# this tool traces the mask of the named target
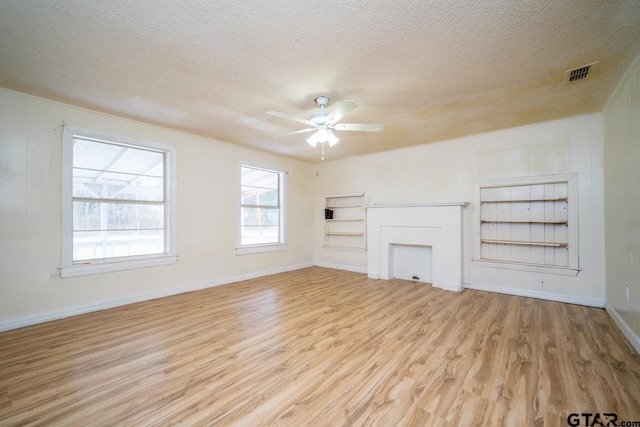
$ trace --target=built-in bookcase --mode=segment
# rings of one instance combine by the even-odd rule
[[[575,199],[577,195],[575,175],[563,175],[559,176],[525,178],[483,182],[478,186],[479,228],[479,260],[483,261],[524,266],[564,269],[577,269],[577,204]]]
[[[324,248],[358,251],[366,251],[366,208],[365,204],[364,193],[353,194],[326,196],[325,200]]]

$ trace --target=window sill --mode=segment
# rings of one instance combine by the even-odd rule
[[[177,260],[177,255],[162,255],[150,257],[126,259],[108,260],[100,260],[88,261],[85,263],[79,263],[69,266],[60,267],[60,277],[65,278],[113,272],[127,270],[176,264]]]
[[[236,256],[252,254],[271,252],[284,251],[288,249],[288,244],[284,243],[278,243],[274,244],[267,244],[249,245],[236,248]]]
[[[481,267],[498,268],[503,269],[523,271],[551,274],[570,276],[577,276],[581,268],[573,267],[568,267],[550,266],[530,264],[512,262],[498,261],[494,261],[479,259],[472,259],[474,266]]]

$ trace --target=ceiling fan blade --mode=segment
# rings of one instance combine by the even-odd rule
[[[370,124],[348,123],[343,124],[336,124],[334,127],[335,130],[356,131],[379,132],[385,127],[381,124]]]
[[[306,119],[301,118],[283,113],[278,112],[274,111],[267,111],[266,114],[276,117],[282,118],[313,126],[315,126],[314,123]]]
[[[296,134],[304,133],[314,131],[317,129],[315,128],[307,128],[309,129],[305,129],[292,132],[280,135],[278,135],[274,136],[274,140],[275,139]]]
[[[345,100],[332,107],[332,112],[328,115],[327,120],[331,123],[335,123],[339,121],[339,120],[359,106],[355,101]]]

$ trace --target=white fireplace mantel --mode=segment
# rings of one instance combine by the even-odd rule
[[[392,270],[390,253],[392,245],[401,245],[424,246],[432,248],[432,286],[455,291],[462,291],[462,218],[462,210],[469,202],[444,203],[399,205],[367,205],[367,273],[370,278],[389,280]]]

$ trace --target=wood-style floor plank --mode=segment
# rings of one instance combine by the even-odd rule
[[[458,293],[443,291],[421,283],[400,280],[378,281],[361,274],[315,267],[93,313],[0,333],[0,426],[107,425],[359,426],[566,425],[569,413],[616,413],[620,420],[640,420],[640,358],[602,309],[468,290]]]

